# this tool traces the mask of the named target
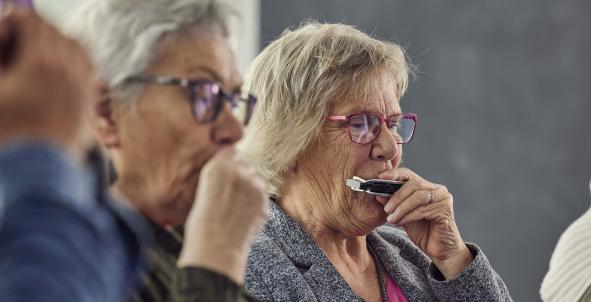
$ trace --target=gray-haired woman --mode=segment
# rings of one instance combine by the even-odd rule
[[[408,169],[398,167],[402,158],[402,145],[410,141],[414,133],[416,115],[401,111],[400,100],[406,89],[409,67],[399,46],[372,38],[350,26],[312,23],[285,33],[265,49],[255,60],[247,76],[246,87],[259,96],[259,102],[240,147],[246,159],[254,163],[274,194],[270,218],[252,247],[247,266],[246,287],[257,299],[267,301],[511,301],[505,285],[476,245],[464,243],[454,220],[453,197],[444,186],[429,182]],[[353,175],[363,178],[405,181],[404,185],[391,197],[379,197],[350,189],[344,185]],[[401,226],[404,230],[381,226],[386,222]]]
[[[263,183],[252,168],[235,155],[233,145],[242,136],[242,125],[232,113],[232,109],[244,109],[242,116],[246,122],[255,98],[241,93],[241,83],[229,43],[226,22],[229,8],[214,1],[198,0],[89,0],[83,2],[68,24],[68,31],[81,40],[88,49],[110,92],[95,108],[91,121],[97,139],[107,151],[117,174],[112,190],[152,222],[157,245],[149,251],[150,271],[143,278],[143,285],[133,296],[132,301],[232,301],[250,299],[238,285],[242,283],[249,242],[264,223],[267,207]],[[176,226],[185,224],[185,241]]]

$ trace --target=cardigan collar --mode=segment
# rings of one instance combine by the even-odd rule
[[[362,301],[354,293],[323,252],[304,229],[288,215],[284,211],[284,210],[271,199],[270,206],[269,219],[262,231],[270,236],[279,247],[300,271],[308,284],[316,296],[324,296],[328,294],[337,297],[356,297],[358,301]],[[421,288],[420,284],[425,284],[424,276],[425,272],[420,271],[416,266],[405,260],[407,251],[387,242],[376,230],[367,235],[367,243],[372,246],[388,274],[390,274],[407,297],[424,297],[427,301],[431,296],[426,289]],[[408,275],[408,271],[415,271],[412,275]]]

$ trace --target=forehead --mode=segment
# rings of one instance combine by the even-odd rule
[[[172,39],[164,39],[161,43],[161,48],[150,67],[146,71],[146,73],[160,75],[192,79],[207,80],[211,80],[219,82],[227,89],[233,89],[241,84],[239,74],[236,67],[234,55],[227,39],[221,35],[195,32],[188,32]]]
[[[401,113],[400,103],[397,97],[395,81],[391,76],[380,76],[371,77],[366,83],[357,85],[357,87],[353,86],[342,96],[333,101],[331,108],[330,113],[336,115],[345,115],[357,112],[369,112],[381,114],[386,116]]]

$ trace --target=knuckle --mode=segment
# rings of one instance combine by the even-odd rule
[[[453,195],[450,193],[446,191],[445,192],[443,195],[443,197],[451,203],[453,203]]]
[[[447,228],[451,227],[452,223],[453,223],[451,218],[447,215],[445,216],[439,220],[439,223],[443,225]]]
[[[423,205],[419,207],[417,213],[418,211],[419,216],[424,217],[427,213],[429,209],[428,210],[428,206],[424,205]]]

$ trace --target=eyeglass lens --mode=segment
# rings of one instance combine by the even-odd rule
[[[351,116],[349,120],[349,131],[351,139],[353,142],[361,144],[367,144],[372,142],[376,139],[380,132],[381,124],[381,118],[375,115],[364,113],[362,114],[356,114]],[[390,118],[386,121],[388,128],[394,136],[399,144],[403,144],[409,142],[413,135],[415,122],[411,117],[401,115]]]
[[[196,86],[193,89],[193,112],[195,119],[199,122],[204,123],[214,121],[221,111],[225,103],[229,103],[233,114],[239,121],[245,125],[247,124],[253,111],[256,99],[250,95],[244,96],[238,93],[227,94],[223,92],[220,86],[215,83],[204,83]]]

